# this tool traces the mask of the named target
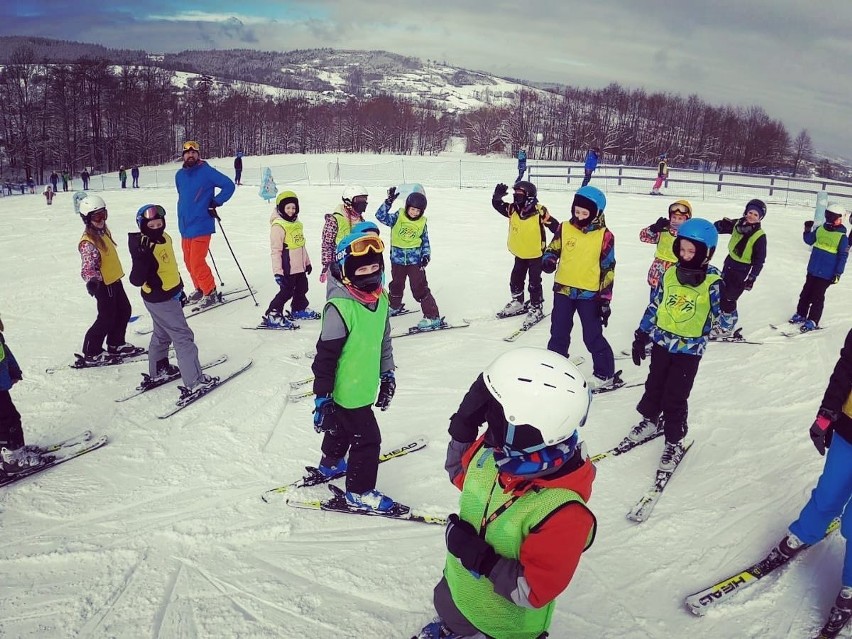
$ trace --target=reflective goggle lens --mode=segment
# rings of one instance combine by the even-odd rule
[[[359,237],[352,242],[348,248],[349,255],[356,256],[361,256],[365,255],[370,251],[377,253],[382,253],[384,249],[384,244],[380,237],[371,234],[367,234]]]
[[[90,220],[93,221],[98,222],[106,220],[108,215],[107,211],[104,207],[103,209],[99,209],[90,213],[89,216]]]
[[[689,209],[684,205],[678,203],[674,203],[669,208],[669,214],[689,215],[690,213]]]
[[[188,141],[183,144],[183,151],[194,150],[197,152],[201,149],[197,141]]]
[[[152,205],[143,211],[142,216],[143,219],[150,220],[164,218],[165,216],[165,210],[162,206],[158,205]]]

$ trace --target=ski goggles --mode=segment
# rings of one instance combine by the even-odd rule
[[[353,256],[357,257],[366,255],[370,252],[381,254],[384,250],[384,244],[380,237],[372,234],[366,234],[356,238],[343,250],[338,252],[337,259],[340,260],[347,256]]]
[[[148,220],[161,219],[165,217],[166,213],[165,209],[159,205],[151,205],[143,211],[140,216],[143,219]]]
[[[684,215],[689,216],[691,213],[688,207],[683,204],[679,203],[675,203],[670,205],[668,211],[669,215],[676,214]]]
[[[201,151],[198,141],[186,141],[183,145],[183,152],[193,150],[197,152]]]
[[[537,429],[527,425],[517,425],[507,422],[504,444],[499,448],[503,454],[508,457],[519,457],[540,452],[550,447],[543,442],[541,434]],[[573,448],[575,448],[580,437],[576,429],[568,439],[563,441]]]
[[[108,216],[107,208],[102,208],[94,211],[88,214],[88,217],[91,222],[101,222],[106,220]]]

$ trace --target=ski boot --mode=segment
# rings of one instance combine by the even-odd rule
[[[346,504],[350,509],[371,512],[389,512],[394,506],[395,502],[389,497],[374,489],[360,494],[347,491],[345,494],[345,500]]]
[[[125,356],[130,355],[140,350],[139,348],[129,343],[125,343],[116,346],[108,345],[107,348],[107,352],[112,355],[116,355]]]
[[[0,470],[7,475],[11,475],[25,471],[29,469],[43,465],[47,462],[41,449],[35,446],[22,446],[15,449],[11,449],[4,447],[0,449]]]
[[[801,324],[800,328],[800,332],[804,333],[819,329],[818,328],[818,324],[812,320],[808,319]]]
[[[263,315],[261,320],[264,325],[271,328],[294,329],[298,326],[284,317],[280,311],[272,310]]]
[[[442,318],[431,318],[425,317],[420,320],[416,326],[417,329],[421,331],[428,331],[440,329],[443,324]]]
[[[321,319],[321,314],[309,308],[307,308],[299,311],[287,312],[286,317],[287,319],[292,321],[301,320],[317,320]]]
[[[806,321],[807,318],[806,318],[802,316],[797,313],[792,314],[794,315],[787,321],[791,324],[801,324]]]
[[[521,314],[526,311],[526,305],[521,300],[513,298],[510,302],[505,305],[497,314],[497,318],[505,318]]]
[[[673,471],[677,466],[685,453],[682,439],[675,443],[666,442],[660,461],[658,468],[663,471]]]
[[[389,307],[389,316],[392,317],[403,314],[407,312],[404,303],[397,307]]]

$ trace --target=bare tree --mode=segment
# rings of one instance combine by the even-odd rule
[[[792,172],[793,177],[797,176],[799,167],[801,163],[811,161],[813,153],[813,146],[812,141],[807,129],[803,129],[798,134],[792,144],[791,154]]]

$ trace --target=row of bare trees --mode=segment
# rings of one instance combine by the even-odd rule
[[[761,108],[716,107],[697,98],[624,89],[614,84],[600,90],[564,89],[561,94],[521,90],[512,106],[481,108],[461,116],[443,113],[438,104],[423,105],[401,98],[383,95],[337,103],[315,103],[296,91],[272,96],[238,83],[222,84],[205,75],[179,86],[174,71],[153,66],[128,64],[114,66],[104,59],[81,58],[72,63],[36,62],[33,51],[22,46],[0,72],[0,173],[43,181],[46,172],[65,169],[78,174],[85,166],[97,172],[115,171],[121,165],[153,165],[177,159],[183,139],[198,139],[205,157],[228,156],[240,149],[246,154],[357,152],[412,154],[437,154],[446,148],[451,135],[465,135],[470,153],[514,153],[524,147],[531,158],[580,161],[591,146],[602,147],[606,163],[651,164],[665,151],[674,165],[715,170],[800,170],[814,151],[806,130],[792,140],[781,122],[771,119]]]
[[[724,169],[738,171],[788,170],[794,174],[812,159],[813,147],[809,134],[803,129],[793,141],[781,121],[771,119],[760,107],[741,108],[709,105],[694,95],[685,98],[674,94],[647,93],[642,89],[630,91],[613,83],[602,90],[587,90],[568,88],[558,94],[522,90],[514,106],[481,108],[462,117],[462,128],[470,151],[481,153],[526,149],[529,157],[550,160],[582,161],[589,147],[601,147],[606,162],[636,165],[653,164],[661,152],[666,152],[671,162],[681,166],[715,170]]]

